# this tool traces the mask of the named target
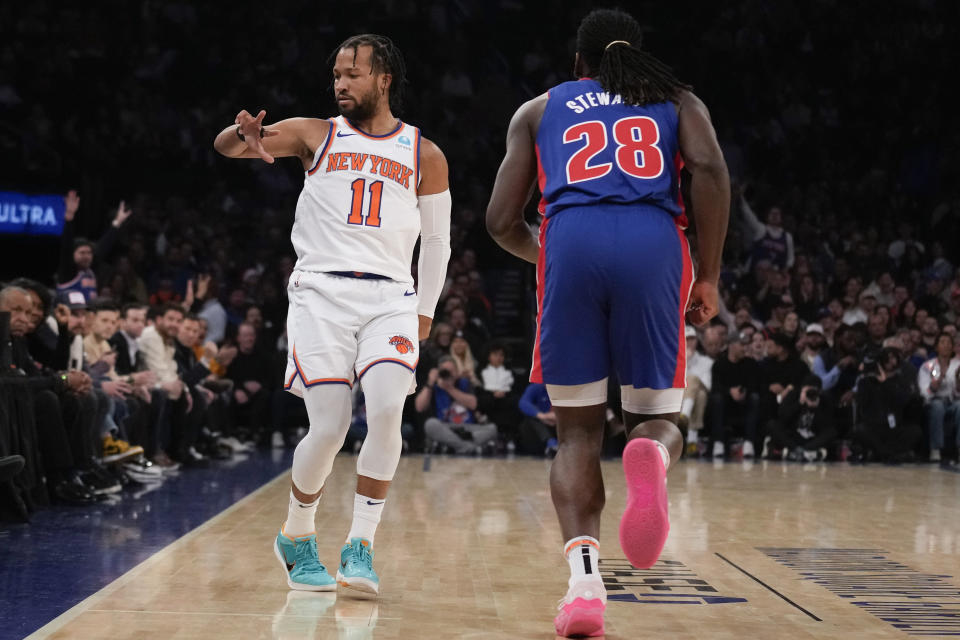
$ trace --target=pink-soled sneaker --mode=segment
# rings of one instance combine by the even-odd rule
[[[666,484],[666,472],[661,455],[655,442],[649,439],[638,438],[628,442],[622,457],[627,490],[627,501],[619,529],[621,547],[629,562],[635,567],[644,569],[653,566],[659,557],[669,533],[668,502]]]
[[[604,635],[604,616],[606,601],[606,594],[602,583],[595,583],[591,581],[580,583],[571,588],[558,605],[559,612],[554,621],[557,634],[564,637],[591,637]]]

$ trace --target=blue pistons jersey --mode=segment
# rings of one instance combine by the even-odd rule
[[[675,104],[668,102],[639,106],[623,104],[621,96],[606,92],[596,80],[583,79],[564,83],[550,90],[536,139],[541,196],[540,211],[547,219],[562,209],[573,206],[610,204],[615,205],[646,204],[656,206],[677,217],[684,215],[679,188],[679,174],[683,164],[678,152],[677,129],[678,118]]]
[[[530,380],[551,385],[582,385],[613,377],[622,385],[654,390],[679,389],[685,386],[684,318],[694,274],[685,228],[687,224],[678,182],[682,165],[677,136],[678,114],[672,102],[630,107],[593,80],[585,79],[560,85],[551,90],[537,133],[536,144],[542,212],[538,269],[538,325]]]

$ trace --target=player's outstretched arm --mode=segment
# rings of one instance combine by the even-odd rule
[[[720,273],[722,252],[729,219],[730,189],[728,171],[707,108],[700,99],[688,91],[683,93],[680,103],[678,128],[680,151],[686,167],[692,175],[691,188],[691,205],[697,230],[698,246],[698,266],[695,283],[691,293],[687,319],[694,324],[703,325],[718,312],[718,295],[717,286]]]
[[[530,100],[520,107],[514,115],[508,128],[506,153],[498,172],[486,214],[486,226],[493,239],[504,249],[522,259],[535,264],[539,256],[539,244],[536,236],[525,222],[523,212],[532,192],[537,176],[537,166],[535,144],[535,131],[546,103],[546,95]]]
[[[259,158],[271,164],[276,157],[299,157],[306,169],[310,167],[315,152],[326,140],[331,128],[330,123],[325,120],[309,118],[290,118],[265,127],[262,122],[267,112],[261,110],[255,118],[244,109],[236,116],[234,124],[227,127],[219,133],[214,142],[215,149],[223,155],[232,158]]]
[[[418,292],[419,340],[426,340],[429,336],[436,307],[445,281],[450,253],[450,224],[452,202],[449,187],[448,166],[445,156],[436,144],[422,137],[420,149],[421,178],[418,187],[418,203],[421,219],[421,241],[418,265]]]

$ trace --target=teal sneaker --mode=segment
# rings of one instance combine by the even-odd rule
[[[284,569],[287,579],[288,586],[292,589],[306,591],[336,591],[336,582],[318,558],[316,538],[315,534],[293,538],[289,537],[281,530],[274,543],[274,552]]]
[[[369,593],[377,594],[379,590],[379,579],[372,567],[373,551],[370,542],[365,539],[357,538],[352,538],[349,543],[345,544],[341,551],[341,560],[337,575],[337,582],[342,586]]]

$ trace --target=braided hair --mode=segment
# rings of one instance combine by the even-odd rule
[[[389,37],[373,34],[362,34],[349,37],[334,50],[331,59],[335,58],[338,52],[343,49],[354,49],[354,64],[360,46],[370,46],[372,50],[371,59],[372,73],[384,73],[392,75],[392,79],[389,91],[389,102],[391,110],[394,114],[398,114],[402,111],[403,93],[406,83],[406,66],[402,55],[399,49]]]
[[[677,79],[670,68],[652,55],[640,49],[642,38],[642,29],[633,17],[618,9],[598,9],[589,13],[581,22],[577,34],[577,51],[595,75],[596,79],[605,90],[621,96],[625,104],[642,105],[677,100],[677,92],[692,88]]]

